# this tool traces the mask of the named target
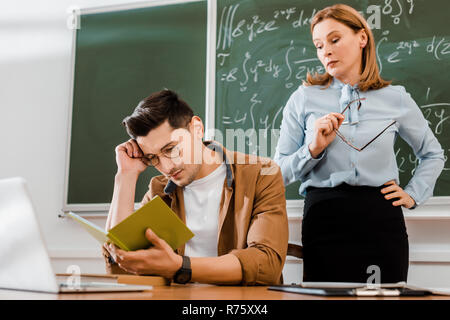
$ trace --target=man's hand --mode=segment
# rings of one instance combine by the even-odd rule
[[[118,168],[118,172],[125,173],[135,173],[139,175],[142,172],[148,167],[140,158],[143,157],[143,153],[136,141],[131,139],[119,145],[115,148],[116,156],[116,161]]]
[[[401,205],[408,209],[414,206],[415,204],[415,200],[399,186],[396,184],[394,180],[391,180],[384,184],[388,186],[388,187],[381,189],[381,193],[386,194],[384,198],[388,200],[394,198],[399,198],[399,200],[392,202],[393,206],[399,206]]]
[[[171,279],[179,268],[180,269],[182,265],[182,257],[174,252],[167,242],[157,236],[151,229],[147,229],[145,234],[146,238],[154,245],[147,249],[127,252],[112,245],[105,244],[105,247],[109,252],[121,268],[128,272],[141,275],[159,275]]]
[[[131,139],[115,147],[116,161],[118,168],[115,178],[114,185],[113,199],[112,199],[106,225],[106,230],[109,230],[131,214],[134,210],[135,193],[136,185],[139,175],[148,167],[142,160],[143,153],[136,141]]]

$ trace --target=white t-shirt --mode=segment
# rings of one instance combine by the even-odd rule
[[[218,221],[221,197],[224,183],[226,176],[226,166],[224,162],[221,165],[208,175],[200,179],[195,180],[183,189],[186,218],[186,224],[190,230],[194,233],[194,237],[187,242],[185,248],[185,255],[192,257],[206,257],[217,256],[218,226]]]

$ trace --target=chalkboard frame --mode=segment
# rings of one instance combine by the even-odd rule
[[[75,70],[77,34],[81,16],[90,14],[112,12],[163,6],[166,7],[171,5],[192,3],[197,2],[207,1],[208,7],[207,17],[210,16],[210,12],[214,7],[210,8],[209,1],[205,0],[154,0],[156,1],[141,2],[82,8],[78,8],[72,7],[72,14],[75,22],[72,29],[71,65],[70,70],[69,94],[68,97],[69,101],[68,106],[69,106],[67,122],[67,129],[65,159],[65,169],[64,188],[62,213],[71,211],[91,213],[89,212],[100,212],[109,211],[111,203],[94,203],[88,204],[72,203],[68,203],[69,195],[69,185],[71,149],[71,140],[74,100]],[[212,88],[206,84],[205,112],[208,112],[208,105],[210,102],[208,92]],[[207,35],[207,61],[210,60],[209,54],[212,52],[208,48],[213,47],[208,43],[209,39]],[[208,34],[212,33],[210,29],[209,18],[207,18],[207,26]],[[205,113],[206,117],[205,128],[209,127],[207,113]],[[207,67],[207,79],[212,76]],[[135,202],[135,209],[139,208],[139,203]],[[214,81],[214,75],[211,80]],[[215,51],[212,53],[214,57]]]

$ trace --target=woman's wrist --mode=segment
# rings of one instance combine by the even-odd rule
[[[324,151],[318,148],[312,143],[308,145],[308,148],[310,153],[312,157],[312,158],[317,159],[319,155]]]

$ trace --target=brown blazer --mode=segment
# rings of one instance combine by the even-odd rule
[[[227,167],[226,179],[224,183],[220,207],[217,251],[219,256],[230,253],[235,255],[241,263],[243,275],[242,285],[265,285],[282,283],[282,271],[286,256],[288,244],[288,222],[286,210],[285,190],[280,169],[276,163],[269,159],[226,150],[223,146],[215,142],[204,142],[207,147],[222,154]],[[151,179],[148,190],[140,204],[144,204],[156,195],[160,196],[185,223],[185,215],[183,189],[163,176],[157,176]],[[118,271],[119,267],[113,265],[108,253],[104,250],[108,271],[113,272]],[[184,251],[184,246],[177,249],[177,253],[182,255]]]

